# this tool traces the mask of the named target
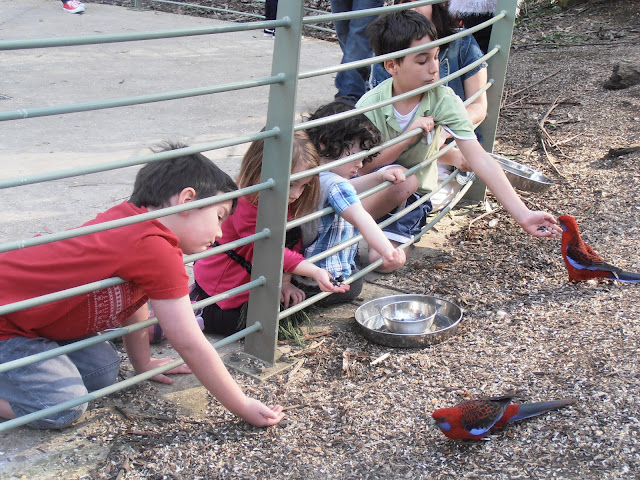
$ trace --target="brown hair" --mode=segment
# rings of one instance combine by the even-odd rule
[[[264,148],[264,140],[260,139],[252,142],[243,158],[238,176],[236,181],[240,189],[260,183]],[[292,154],[291,171],[302,171],[314,168],[319,165],[319,156],[307,133],[303,131],[294,132]],[[311,213],[318,209],[320,192],[319,179],[317,175],[313,175],[300,197],[294,202],[290,204],[288,209],[290,218],[298,218]],[[258,194],[247,195],[250,202],[257,206],[258,200]]]

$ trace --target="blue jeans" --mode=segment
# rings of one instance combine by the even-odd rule
[[[366,33],[366,28],[377,17],[371,16],[335,21],[334,23],[339,43],[343,53],[342,64],[372,57],[373,51],[369,44],[369,39]],[[371,70],[370,66],[336,73],[335,85],[338,90],[336,97],[344,97],[351,100],[355,103],[367,90]],[[331,0],[331,13],[337,13],[360,10],[384,6],[384,0]]]
[[[0,373],[0,398],[7,400],[16,416],[21,416],[62,403],[115,383],[119,372],[120,360],[117,350],[111,342],[103,342],[83,349],[23,367]],[[0,364],[50,350],[70,342],[57,342],[43,338],[14,337],[0,342]],[[31,427],[40,429],[61,428],[71,424],[83,414],[87,407],[86,403],[29,423]]]

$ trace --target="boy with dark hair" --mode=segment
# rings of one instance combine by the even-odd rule
[[[552,215],[541,211],[531,211],[521,200],[498,165],[484,150],[475,137],[473,126],[460,98],[448,87],[440,86],[413,95],[409,93],[435,82],[439,74],[438,47],[432,47],[384,62],[384,66],[391,77],[364,95],[356,107],[368,107],[404,94],[410,94],[391,104],[386,105],[364,113],[380,130],[383,141],[388,141],[416,128],[423,130],[415,136],[383,150],[373,161],[362,168],[364,174],[391,163],[397,163],[409,169],[436,153],[438,148],[437,138],[443,128],[454,137],[459,148],[471,168],[526,232],[536,237],[555,237],[561,231]],[[381,16],[369,26],[368,32],[376,55],[381,55],[427,44],[437,39],[436,29],[429,19],[414,10],[405,10]],[[419,184],[418,192],[423,195],[432,192],[437,186],[437,163],[433,162],[416,173]],[[394,237],[387,235],[396,242],[404,242],[420,230],[411,232],[399,231]],[[385,228],[385,233],[393,228],[393,224]]]
[[[385,181],[395,183],[391,187],[368,198],[375,197],[375,202],[387,204],[384,199],[394,194],[393,189],[403,188],[405,169],[399,166],[392,166],[363,177],[357,177],[359,168],[371,158],[354,160],[334,167],[319,174],[321,193],[321,208],[332,207],[335,212],[326,215],[314,222],[304,225],[303,238],[304,255],[308,258],[321,253],[353,238],[360,232],[371,248],[375,249],[383,259],[383,266],[390,271],[402,267],[406,259],[404,251],[392,245],[356,195]],[[379,144],[380,136],[374,125],[363,115],[357,115],[310,128],[306,131],[320,154],[320,165],[329,163],[372,148]],[[357,271],[355,261],[357,242],[317,262],[317,266],[326,270],[338,281],[345,280]],[[319,305],[347,302],[356,298],[362,289],[364,279],[360,278],[350,283],[350,291],[331,295],[320,300]],[[318,108],[308,120],[315,120],[354,109],[342,102],[333,102]],[[307,295],[319,293],[321,289],[301,277],[294,277],[295,281]]]
[[[183,253],[191,254],[205,251],[221,234],[220,225],[235,207],[234,199],[122,227],[0,254],[0,304],[8,304],[112,277],[121,277],[126,283],[0,316],[0,364],[42,352],[115,327],[134,324],[148,319],[148,299],[170,343],[187,363],[166,373],[194,373],[204,386],[230,411],[256,426],[274,425],[283,418],[282,406],[269,407],[245,395],[226,369],[218,354],[199,329],[189,299],[188,277],[183,262]],[[0,374],[0,418],[12,419],[70,400],[115,383],[118,374],[120,361],[118,353],[110,342],[102,342],[89,347]],[[233,180],[201,153],[149,163],[138,172],[130,201],[116,205],[85,224],[92,225],[154,211],[160,208],[187,204],[197,200],[237,189]],[[123,336],[123,342],[135,371],[142,374],[172,360],[151,358],[147,328]],[[70,424],[81,416],[87,405],[83,404],[29,423],[33,428],[61,428]],[[169,376],[157,375],[151,379],[164,383],[173,383]],[[162,150],[181,149],[185,145],[165,144]]]

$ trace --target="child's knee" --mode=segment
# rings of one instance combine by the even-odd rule
[[[61,429],[70,425],[80,418],[85,412],[88,404],[86,403],[70,408],[54,414],[48,415],[42,419],[36,420],[27,424],[30,427],[37,429]]]
[[[408,177],[405,183],[406,183],[406,187],[409,192],[408,196],[407,197],[413,194],[417,191],[419,187],[419,183],[418,179],[416,175],[412,175]]]
[[[87,391],[83,384],[79,381],[73,381],[69,384],[59,386],[58,388],[47,391],[41,391],[36,394],[26,392],[21,398],[13,398],[9,403],[14,414],[18,417],[37,413],[44,410],[73,400],[83,396],[87,395]],[[28,426],[38,429],[58,429],[63,428],[71,424],[82,416],[87,407],[87,403],[83,403],[79,405],[67,408],[59,412],[46,414],[43,418],[37,419],[27,423]]]

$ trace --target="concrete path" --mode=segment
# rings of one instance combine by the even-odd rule
[[[173,91],[270,76],[274,40],[263,36],[262,30],[182,38],[1,52],[0,112]],[[184,141],[189,144],[214,141],[259,131],[265,125],[269,87],[258,88],[141,105],[70,114],[0,122],[0,179],[94,163],[118,160],[149,153],[148,147],[167,139]],[[2,191],[2,208],[0,212],[0,242],[75,226],[129,195],[137,167]],[[226,23],[209,19],[89,3],[85,15],[70,14],[62,10],[59,0],[0,0],[0,40],[77,36],[199,27]],[[332,74],[300,81],[296,112],[307,112],[332,99],[335,92]],[[338,44],[305,38],[303,42],[300,71],[304,72],[340,63],[341,53]],[[236,174],[246,144],[205,153],[230,174]]]

